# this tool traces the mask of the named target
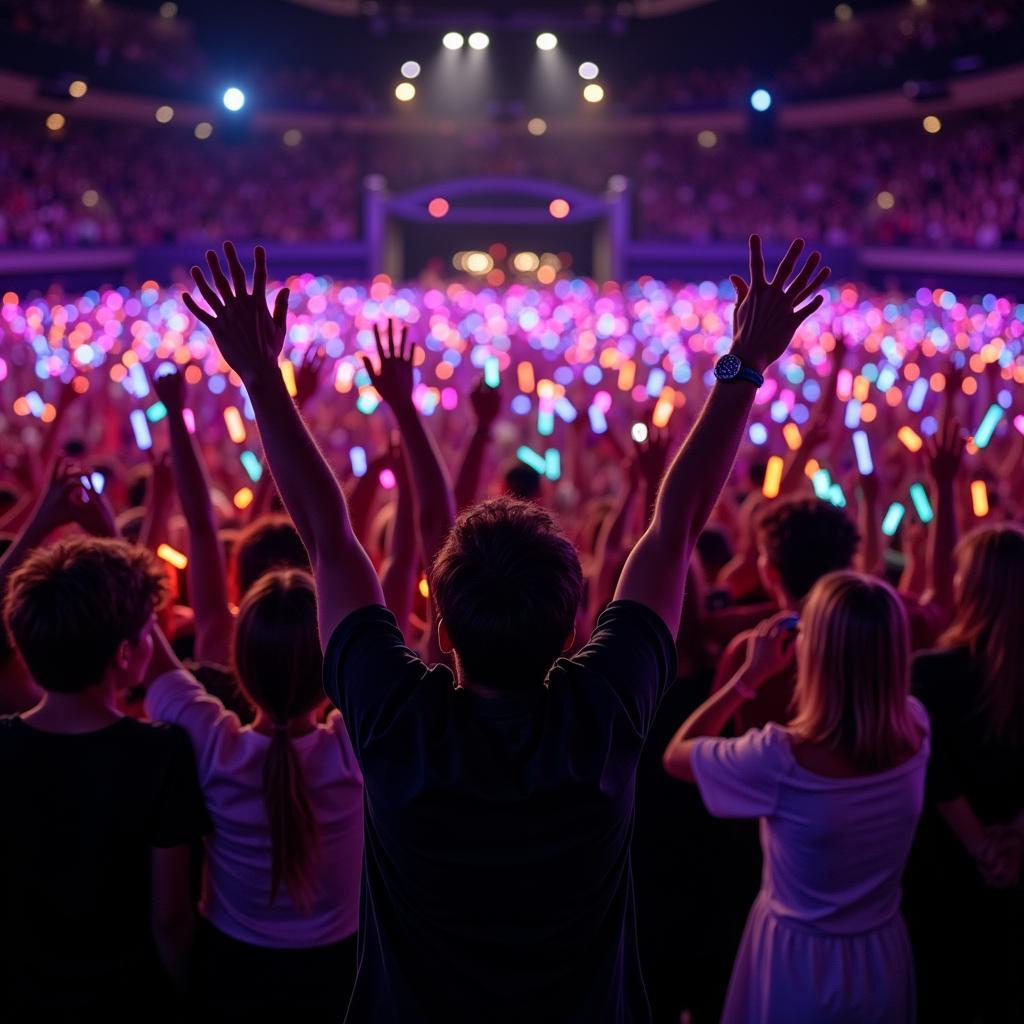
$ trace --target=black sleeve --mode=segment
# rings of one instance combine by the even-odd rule
[[[674,639],[660,616],[638,602],[620,600],[611,602],[600,614],[589,642],[570,662],[601,679],[613,692],[639,732],[644,736],[649,730],[662,695],[676,677],[676,655]]]
[[[374,736],[384,730],[416,686],[427,677],[430,670],[406,644],[393,613],[383,606],[374,605],[358,609],[339,623],[331,637],[324,655],[324,689],[329,699],[341,712],[357,755],[361,754]]]
[[[928,797],[932,802],[945,803],[964,795],[966,787],[958,756],[957,730],[963,727],[962,715],[950,706],[949,698],[951,658],[943,653],[925,653],[914,658],[911,672],[913,693],[923,705],[928,713],[932,728],[931,747],[927,778]]]
[[[149,845],[164,848],[186,844],[210,832],[212,828],[199,783],[194,753],[188,734],[179,725],[163,725],[153,726],[161,741],[162,753],[159,776],[151,809]]]

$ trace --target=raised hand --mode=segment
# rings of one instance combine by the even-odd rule
[[[71,498],[73,521],[89,534],[96,537],[117,538],[120,534],[113,509],[105,496],[95,491],[90,484],[85,486],[88,476],[82,480],[83,485],[81,489],[73,494]]]
[[[295,374],[296,395],[295,400],[300,409],[304,407],[316,392],[319,385],[320,374],[325,361],[326,354],[323,346],[311,345],[305,353],[301,363],[296,369]]]
[[[800,324],[821,306],[825,298],[819,295],[801,307],[821,286],[831,273],[828,267],[818,269],[821,259],[820,252],[813,252],[788,284],[804,246],[802,238],[793,242],[770,281],[766,279],[761,240],[757,234],[750,236],[750,283],[735,275],[729,277],[737,291],[737,303],[734,315],[734,338],[732,350],[746,364],[761,372],[782,355]]]
[[[470,402],[475,414],[478,428],[489,429],[498,417],[502,406],[502,395],[500,389],[488,387],[482,376],[470,394]]]
[[[171,416],[180,415],[185,405],[185,384],[184,377],[176,370],[168,370],[161,374],[155,374],[152,381],[154,391],[157,397],[164,405]]]
[[[385,338],[375,324],[374,332],[380,367],[375,370],[369,357],[363,354],[362,359],[372,384],[382,399],[394,410],[412,405],[414,344],[409,341],[407,325],[402,325],[396,343],[395,332],[395,320],[390,320]]]
[[[959,471],[965,446],[959,421],[947,415],[934,435],[925,439],[925,449],[930,475],[937,485],[950,484],[954,481]]]
[[[746,659],[742,670],[744,681],[755,688],[793,664],[796,656],[795,631],[792,627],[792,612],[785,611],[763,621],[754,629],[747,643]]]
[[[670,438],[667,431],[652,427],[649,431],[647,438],[641,443],[635,444],[634,453],[634,462],[639,474],[646,484],[649,490],[655,489],[663,476],[667,460]]]
[[[77,510],[85,499],[86,494],[82,480],[84,470],[78,462],[61,455],[53,461],[48,482],[35,512],[34,519],[38,532],[42,535],[69,523],[76,521]]]
[[[216,252],[207,250],[206,257],[213,286],[198,267],[191,268],[191,276],[211,311],[204,310],[187,292],[181,298],[192,314],[209,328],[224,358],[249,388],[279,373],[277,366],[285,335],[289,289],[285,287],[277,293],[272,314],[268,308],[266,298],[267,266],[265,249],[260,245],[254,249],[253,293],[247,292],[245,271],[231,242],[224,242],[224,251],[231,277],[225,275]]]

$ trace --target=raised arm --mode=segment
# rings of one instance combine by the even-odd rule
[[[388,326],[386,339],[375,326],[378,362],[376,370],[368,357],[363,357],[364,364],[376,390],[392,410],[399,428],[413,488],[419,542],[424,565],[429,567],[453,523],[455,514],[452,490],[443,462],[433,439],[427,431],[413,403],[413,364],[416,346],[409,341],[407,327],[402,327],[399,338],[395,338],[395,324],[392,320]]]
[[[652,522],[628,558],[614,596],[643,603],[662,617],[673,636],[678,629],[686,571],[693,544],[712,510],[729,475],[756,392],[755,384],[739,379],[716,382],[695,425],[671,465],[660,487]],[[816,272],[821,256],[814,252],[787,286],[803,247],[801,239],[792,244],[771,281],[766,280],[760,238],[754,234],[750,241],[750,284],[732,276],[738,295],[731,352],[747,367],[761,373],[784,352],[798,326],[819,307],[824,299],[819,296],[802,306],[829,276],[827,267]]]
[[[492,436],[492,427],[501,410],[502,396],[499,389],[489,387],[482,377],[470,395],[470,401],[475,415],[476,425],[457,475],[454,487],[455,504],[457,509],[466,508],[478,500],[481,474],[485,455]]]
[[[380,573],[381,583],[387,607],[394,613],[400,628],[408,637],[409,618],[412,606],[414,579],[419,561],[416,534],[413,490],[406,461],[399,453],[393,461],[398,482],[397,502],[390,533],[389,551]]]
[[[231,243],[223,247],[231,275],[230,283],[215,252],[206,252],[212,286],[198,267],[192,269],[193,278],[210,311],[202,308],[186,293],[182,299],[189,310],[210,329],[225,359],[243,380],[251,401],[267,458],[281,496],[307,550],[315,575],[321,643],[325,648],[336,626],[350,613],[364,606],[383,603],[383,594],[372,563],[353,532],[344,498],[333,472],[307,430],[277,366],[286,331],[288,288],[279,290],[272,315],[266,301],[267,264],[265,250],[259,245],[255,250],[252,294],[247,291],[245,272]]]
[[[229,665],[233,620],[229,608],[223,550],[218,534],[206,471],[196,444],[185,423],[185,381],[179,373],[173,372],[154,378],[154,390],[167,409],[172,470],[182,510],[186,520],[189,535],[188,572],[189,595],[195,615],[195,657],[197,661]]]

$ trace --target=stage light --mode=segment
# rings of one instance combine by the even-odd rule
[[[52,113],[46,117],[45,125],[48,129],[55,132],[60,130],[65,126],[66,120],[63,114],[59,113]]]
[[[155,112],[155,119],[162,124],[167,124],[174,118],[174,109],[168,105],[161,105]]]
[[[552,200],[549,206],[549,212],[551,216],[557,219],[563,219],[568,216],[570,209],[570,205],[564,198],[557,198]]]
[[[697,136],[697,143],[703,148],[712,148],[717,144],[718,138],[716,133],[708,128],[699,132]]]
[[[203,121],[198,123],[195,127],[194,134],[197,139],[203,140],[209,138],[213,131],[213,127],[211,123]]]
[[[87,83],[81,80],[73,80],[68,87],[68,94],[73,98],[81,98],[87,93],[88,89]]]
[[[536,253],[528,251],[524,251],[515,254],[512,261],[514,269],[523,273],[530,273],[536,271],[540,264],[540,260]]]
[[[235,112],[241,110],[245,103],[245,96],[242,90],[233,86],[226,89],[222,98],[223,105],[230,111]]]
[[[536,44],[537,48],[543,51],[550,51],[556,48],[558,44],[557,36],[550,32],[542,32],[536,38]]]
[[[461,33],[453,31],[443,35],[442,43],[445,48],[451,50],[458,50],[462,48],[464,44],[464,38]]]
[[[172,19],[178,14],[178,5],[172,0],[165,0],[165,2],[161,4],[158,10],[161,17],[165,19]]]
[[[303,136],[301,131],[293,128],[285,131],[282,136],[282,142],[287,146],[291,148],[295,147],[301,144]]]
[[[923,119],[922,124],[925,131],[930,134],[935,134],[941,131],[942,127],[941,119],[934,115],[928,115]]]
[[[542,136],[547,130],[547,124],[544,118],[536,117],[530,119],[527,123],[527,129],[530,134],[534,136]]]
[[[88,189],[81,195],[81,201],[83,205],[91,209],[99,204],[99,195],[97,191],[93,189]]]
[[[589,61],[585,61],[579,65],[578,70],[579,77],[585,80],[593,80],[599,75],[599,67],[593,62]]]
[[[402,102],[409,102],[416,96],[416,88],[411,82],[405,81],[400,83],[395,87],[394,94],[397,99]]]
[[[449,212],[450,206],[447,200],[442,197],[434,197],[428,204],[428,213],[435,218],[442,218]]]
[[[889,190],[883,190],[878,193],[876,197],[876,202],[879,208],[885,210],[889,210],[893,208],[895,204],[895,197]]]
[[[596,83],[590,83],[583,88],[583,96],[586,101],[593,104],[601,102],[604,97],[604,90],[602,86]]]
[[[772,98],[770,93],[762,87],[754,91],[750,97],[750,102],[751,106],[755,111],[762,112],[767,111],[770,107],[772,103]]]
[[[415,79],[421,74],[421,67],[419,63],[412,60],[404,62],[401,66],[401,74],[408,79]]]
[[[488,34],[478,31],[470,34],[468,38],[468,44],[471,49],[479,51],[486,49],[489,45],[490,40]]]
[[[465,257],[463,264],[465,268],[469,273],[477,275],[483,275],[489,272],[493,267],[493,259],[488,253],[476,251],[468,253]]]
[[[835,7],[834,12],[835,18],[841,22],[847,22],[851,20],[853,16],[853,9],[848,3],[840,3]]]
[[[539,268],[537,272],[537,277],[538,283],[546,285],[553,283],[557,275],[555,268],[551,266],[545,265]]]

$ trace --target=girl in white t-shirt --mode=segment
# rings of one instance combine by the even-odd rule
[[[770,619],[754,632],[742,670],[683,724],[663,756],[668,773],[697,784],[708,811],[723,818],[760,818],[764,866],[760,893],[752,907],[733,971],[722,1020],[727,1024],[907,1024],[916,1019],[912,952],[900,911],[901,879],[921,811],[929,746],[929,722],[921,705],[909,695],[909,632],[903,604],[887,583],[851,572],[836,572],[823,577],[810,592],[797,631],[787,614]],[[761,683],[784,668],[795,654],[797,661],[796,716],[786,727],[773,723],[732,740],[716,736]]]
[[[208,1008],[322,1008],[343,1015],[354,975],[363,835],[361,777],[342,717],[334,710],[323,723],[322,661],[313,580],[300,569],[265,574],[248,592],[237,615],[233,656],[239,682],[258,710],[254,722],[246,727],[181,666],[156,677],[146,692],[146,712],[152,719],[182,725],[192,739],[200,780],[215,830],[206,839],[206,863],[200,908],[204,924],[198,947],[198,988]]]

